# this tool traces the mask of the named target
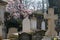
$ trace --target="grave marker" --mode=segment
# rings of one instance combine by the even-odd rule
[[[47,30],[46,35],[52,36],[56,36],[57,34],[57,32],[55,30],[55,22],[54,21],[58,19],[58,16],[56,15],[54,15],[54,9],[53,8],[49,8],[48,10],[48,14],[44,14],[44,18],[47,19],[48,19],[48,32]]]
[[[27,33],[31,32],[30,23],[30,21],[27,16],[23,21],[22,24],[23,28],[22,32],[26,32]]]
[[[0,21],[3,22],[1,23],[2,25],[0,25],[0,36],[5,36],[3,35],[4,33],[2,33],[2,28],[4,27],[4,12],[5,12],[5,9],[7,2],[0,0]],[[2,23],[3,23],[3,24]]]

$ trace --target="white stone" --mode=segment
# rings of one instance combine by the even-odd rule
[[[0,36],[2,36],[2,25],[0,25]]]
[[[0,21],[1,19],[4,24],[4,18],[5,6],[0,6],[0,19],[1,17]]]
[[[32,18],[31,21],[31,28],[32,30],[36,30],[37,28],[37,19],[36,18]]]
[[[45,30],[45,21],[42,21],[41,26],[41,30]]]
[[[22,23],[23,25],[22,24],[23,28],[23,32],[25,32],[29,33],[31,31],[30,26],[30,21],[27,16],[23,21]]]
[[[0,21],[3,21],[1,22],[4,23],[4,16],[5,8],[5,4],[4,6],[0,5]],[[4,24],[3,24],[1,26],[0,24],[0,36],[3,36],[4,33],[2,33],[2,29],[4,26]]]
[[[11,40],[9,39],[2,39],[5,40]]]
[[[11,33],[14,35],[18,35],[18,33]]]

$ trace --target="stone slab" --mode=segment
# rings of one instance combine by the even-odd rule
[[[37,30],[37,19],[36,18],[32,18],[31,21],[31,29],[33,30]]]
[[[23,25],[22,24],[23,28],[23,32],[28,32],[29,33],[31,31],[30,26],[30,21],[27,16],[23,21],[22,23]]]
[[[9,39],[2,39],[5,40],[11,40]]]

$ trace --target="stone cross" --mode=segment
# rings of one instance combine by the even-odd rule
[[[45,19],[48,19],[48,29],[46,33],[46,35],[51,36],[56,36],[57,34],[57,32],[55,30],[55,22],[54,21],[58,19],[58,16],[56,15],[54,15],[54,9],[53,8],[49,8],[48,10],[48,14],[45,13],[44,16]]]

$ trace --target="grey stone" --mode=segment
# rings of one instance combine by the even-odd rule
[[[28,18],[27,16],[23,21],[22,23],[23,23],[22,27],[23,25],[23,32],[27,32],[27,33],[31,31],[30,26],[30,20]]]
[[[0,36],[2,36],[2,25],[0,25]]]

